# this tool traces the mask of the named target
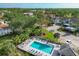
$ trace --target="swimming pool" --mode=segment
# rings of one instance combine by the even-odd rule
[[[53,49],[54,49],[54,45],[51,46],[46,44],[43,44],[39,42],[34,41],[30,46],[37,49],[49,54],[51,54]]]

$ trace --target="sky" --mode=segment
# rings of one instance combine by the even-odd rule
[[[79,3],[0,3],[0,8],[79,8]]]

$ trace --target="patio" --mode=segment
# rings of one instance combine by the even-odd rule
[[[28,39],[24,42],[18,45],[17,47],[22,50],[34,55],[39,56],[53,56],[51,55],[56,56],[58,55],[57,51],[60,49],[60,45],[48,42],[46,40],[36,39],[36,37],[31,38],[33,39]],[[54,49],[52,50],[51,54],[49,54],[43,51],[37,49],[30,46],[34,41],[39,42],[43,44],[50,45],[48,46],[53,45],[54,45]]]

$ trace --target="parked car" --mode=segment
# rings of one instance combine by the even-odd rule
[[[62,25],[64,26],[62,27],[69,27],[71,25],[66,23]]]
[[[70,40],[65,41],[69,44],[73,43],[70,41],[72,40]]]

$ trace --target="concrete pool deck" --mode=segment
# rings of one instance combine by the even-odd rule
[[[24,42],[18,45],[17,47],[22,50],[34,55],[39,56],[53,56],[51,55],[55,56],[56,55],[55,51],[58,51],[60,49],[60,45],[48,42],[45,40],[44,41],[40,39],[36,39],[34,36],[32,39],[28,39]],[[34,48],[30,46],[33,42],[36,42],[34,41],[39,42],[43,44],[49,45],[53,45],[54,47],[51,52],[51,54],[49,54],[45,52],[38,49]]]

